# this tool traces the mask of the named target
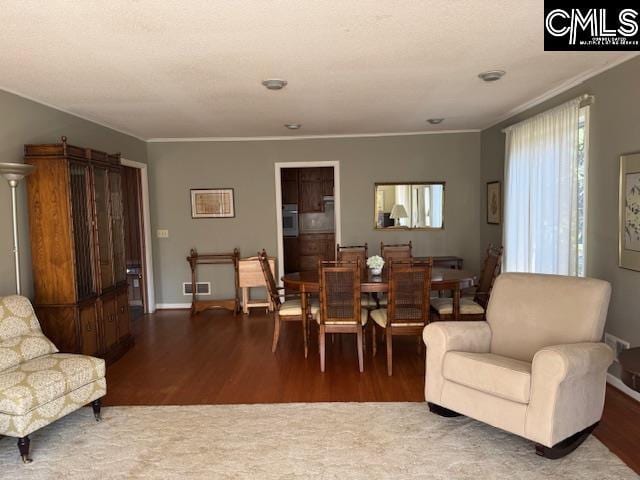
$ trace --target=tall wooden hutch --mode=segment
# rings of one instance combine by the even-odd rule
[[[63,136],[60,144],[25,145],[25,162],[37,167],[27,181],[28,200],[36,311],[45,333],[62,351],[102,356],[110,362],[116,359],[134,344],[130,326],[126,271],[121,169],[119,154],[111,155],[89,148],[83,148],[67,144],[67,138]]]

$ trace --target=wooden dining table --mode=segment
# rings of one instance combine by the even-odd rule
[[[433,268],[432,270],[431,287],[433,291],[451,291],[453,300],[453,316],[456,321],[460,319],[460,290],[474,286],[476,279],[475,274],[464,270],[448,268]],[[301,292],[303,311],[306,307],[307,294],[319,292],[319,275],[317,270],[284,274],[282,278],[285,289]],[[375,276],[368,269],[361,279],[361,293],[387,293],[389,286],[386,268],[381,275]]]

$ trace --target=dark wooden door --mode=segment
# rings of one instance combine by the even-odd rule
[[[98,352],[98,340],[97,317],[96,306],[95,302],[79,307],[79,314],[81,327],[82,341],[82,353],[86,355],[96,355]]]
[[[130,334],[130,324],[129,309],[127,291],[123,290],[118,293],[116,297],[117,316],[118,328],[118,338],[122,339]]]
[[[286,168],[281,170],[281,171],[282,204],[297,204],[299,196],[298,193],[298,169],[292,168]]]

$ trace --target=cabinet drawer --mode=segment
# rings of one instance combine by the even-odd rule
[[[317,236],[305,236],[299,236],[299,249],[300,255],[321,255],[324,251],[324,238]]]

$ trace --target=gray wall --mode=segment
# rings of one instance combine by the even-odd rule
[[[342,207],[342,244],[369,242],[371,253],[377,253],[381,240],[390,243],[412,241],[416,255],[460,255],[469,269],[478,269],[480,248],[477,236],[481,225],[477,206],[480,195],[480,133],[456,134],[286,141],[167,143],[151,143],[148,147],[153,242],[156,297],[158,303],[182,303],[190,300],[181,294],[181,282],[191,279],[185,258],[192,246],[203,252],[227,251],[238,246],[243,256],[255,255],[258,249],[265,248],[272,254],[276,255],[276,223],[274,166],[275,162],[340,160]],[[445,231],[382,232],[373,230],[374,182],[395,181],[446,181]],[[233,187],[235,192],[236,219],[191,219],[189,188]],[[229,267],[203,267],[201,281],[213,281],[214,295],[222,297],[229,294],[233,285]],[[159,239],[154,235],[157,228],[169,229],[169,238]]]
[[[23,144],[34,143],[57,143],[62,135],[66,135],[70,144],[104,150],[110,153],[121,152],[125,158],[146,163],[146,144],[142,141],[96,124],[0,90],[0,162],[23,162]],[[0,179],[0,296],[15,292],[14,266],[12,248],[13,244],[11,224],[10,189],[4,179]],[[28,221],[25,182],[21,182],[18,193],[19,229],[21,252],[21,266],[23,293],[32,297],[33,288],[32,281]]]
[[[503,180],[505,138],[500,129],[582,94],[591,94],[595,96],[595,104],[591,107],[587,228],[587,275],[611,281],[613,290],[606,331],[629,341],[634,345],[640,345],[640,272],[618,268],[618,194],[619,156],[624,153],[640,151],[640,57],[637,57],[588,80],[581,85],[485,131],[481,135],[482,190],[488,181]],[[480,234],[481,243],[501,242],[502,230],[499,226],[487,225],[483,217]],[[481,215],[485,212],[486,194],[482,194]]]

